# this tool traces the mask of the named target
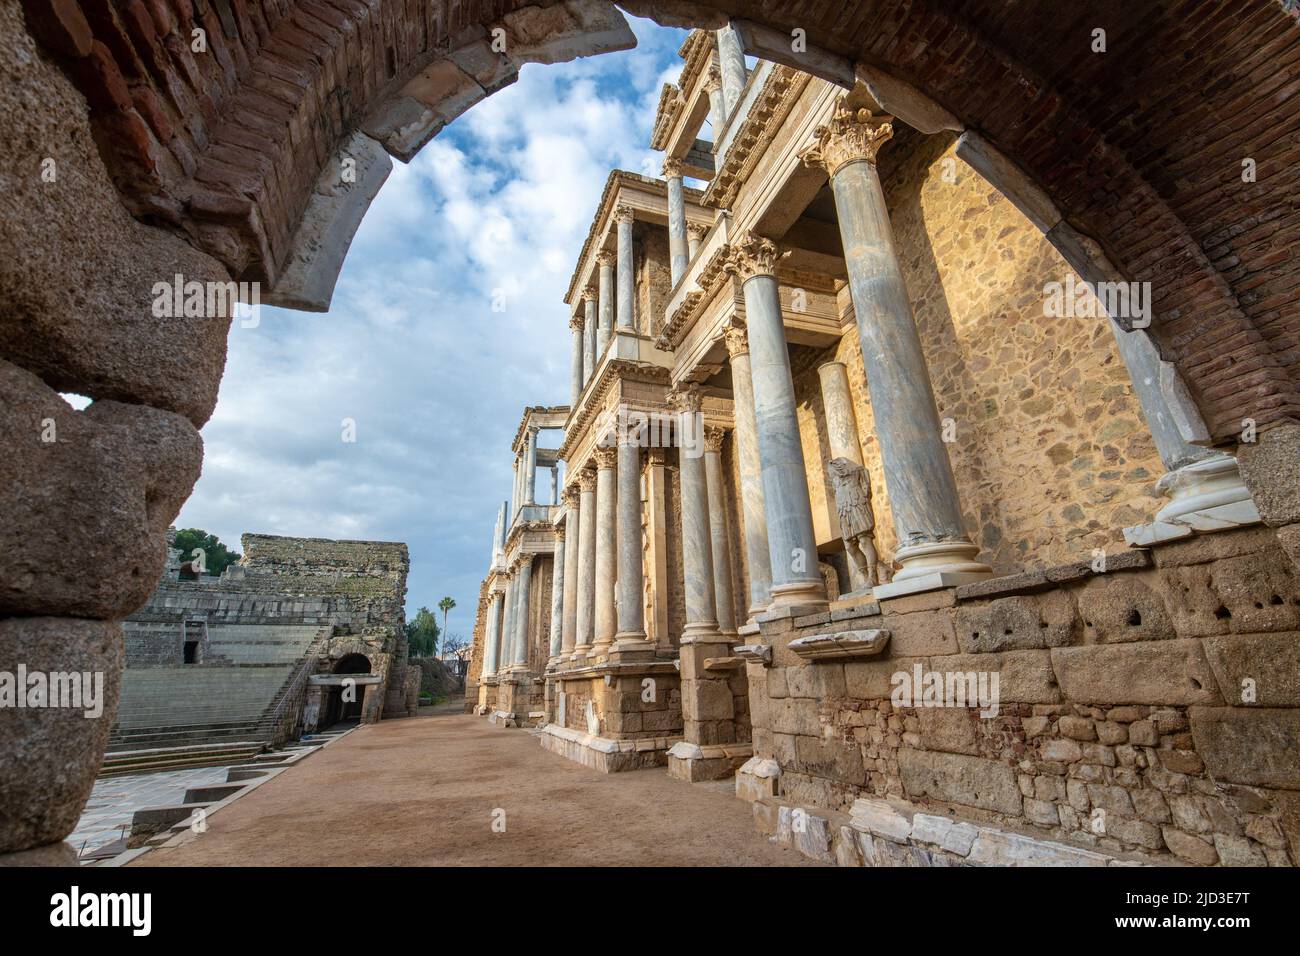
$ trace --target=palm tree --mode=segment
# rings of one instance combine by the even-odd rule
[[[447,613],[456,606],[455,600],[448,595],[440,600],[438,607],[444,612],[444,621],[443,632],[446,633]]]

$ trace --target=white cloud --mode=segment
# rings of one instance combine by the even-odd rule
[[[675,53],[685,34],[632,20],[640,48],[563,65],[524,67],[519,81],[479,104],[425,147],[410,165],[397,164],[359,229],[339,279],[332,310],[325,317],[263,307],[260,328],[232,330],[227,368],[216,412],[203,431],[206,448],[203,476],[176,523],[206,528],[233,545],[244,532],[407,541],[412,551],[407,613],[449,594],[458,601],[449,628],[469,635],[497,508],[511,490],[511,444],[525,405],[567,403],[570,336],[563,296],[610,168],[658,173],[661,158],[647,147],[660,84],[681,67]],[[342,419],[356,419],[357,442],[341,441]],[[492,312],[494,289],[505,290],[505,312]],[[538,473],[538,498],[550,495],[549,475]]]

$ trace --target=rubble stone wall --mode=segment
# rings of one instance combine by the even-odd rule
[[[1112,853],[1139,853],[1156,862],[1287,865],[1300,857],[1300,683],[1300,580],[1269,528],[1222,533],[1113,558],[1101,574],[1085,561],[838,612],[762,624],[764,639],[774,645],[773,665],[747,664],[756,756],[777,761],[781,801],[846,814],[860,797],[902,800],[914,808]],[[924,697],[897,697],[898,675],[915,673],[998,675],[997,712],[983,717],[977,708],[928,706]],[[789,649],[790,640],[807,635],[868,628],[888,628],[891,639],[881,659],[809,662]]]

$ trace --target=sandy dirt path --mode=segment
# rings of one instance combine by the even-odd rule
[[[527,730],[498,728],[482,718],[459,713],[458,702],[419,717],[363,726],[210,817],[206,833],[188,835],[185,845],[151,851],[131,865],[174,866],[266,865],[334,866],[347,865],[645,865],[701,866],[808,865],[805,857],[767,842],[754,828],[749,805],[735,798],[730,782],[691,785],[669,778],[663,768],[604,775],[542,750]],[[504,810],[505,832],[492,831],[496,810]]]

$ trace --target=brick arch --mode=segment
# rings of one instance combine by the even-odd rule
[[[1047,0],[964,2],[760,3],[743,0],[625,0],[622,7],[670,25],[716,26],[735,16],[756,52],[846,84],[865,75],[903,83],[993,146],[1049,197],[1061,220],[1125,279],[1152,282],[1156,340],[1183,373],[1216,441],[1231,442],[1248,416],[1263,426],[1300,417],[1300,275],[1293,250],[1300,241],[1300,102],[1284,79],[1300,52],[1297,18],[1277,3],[1218,0],[1151,11],[1113,1],[1067,16]],[[522,62],[552,62],[634,45],[621,14],[604,0],[485,0],[455,4],[424,0],[130,0],[115,14],[107,0],[25,0],[29,23],[86,94],[100,150],[129,208],[140,218],[178,230],[240,277],[265,282],[264,301],[305,309],[325,309],[352,234],[390,168],[389,154],[407,161],[453,117],[514,79]],[[184,39],[195,24],[206,30],[213,56],[192,56]],[[793,54],[788,37],[803,29],[809,52]],[[1096,26],[1108,33],[1105,54],[1090,49]],[[1255,161],[1256,182],[1241,182],[1241,160]],[[505,54],[492,51],[493,38],[504,39]]]

